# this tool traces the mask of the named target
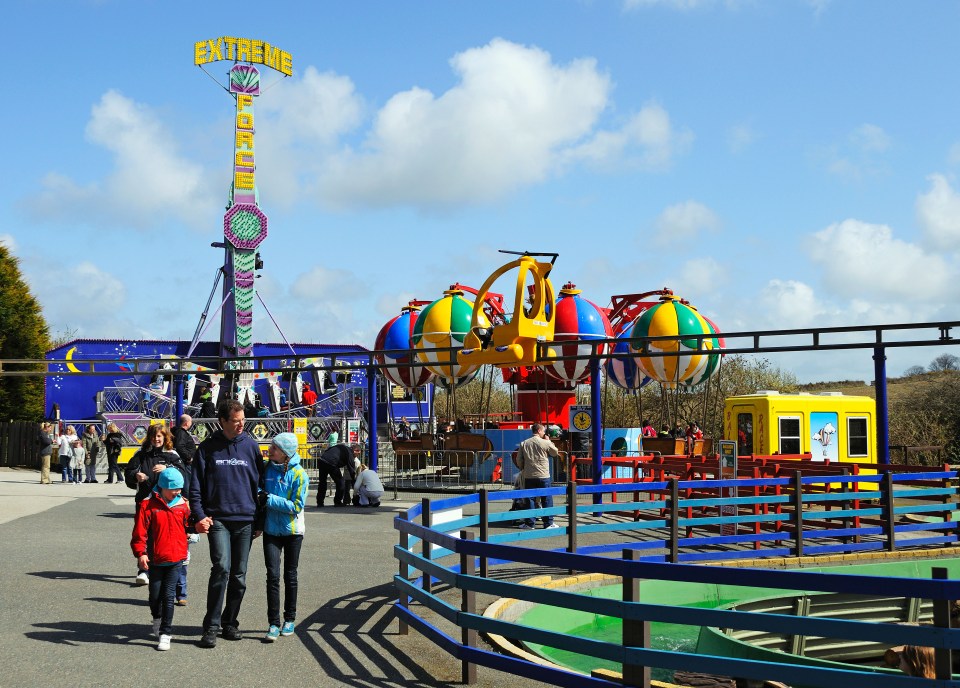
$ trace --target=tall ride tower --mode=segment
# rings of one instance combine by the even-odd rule
[[[234,132],[233,174],[228,203],[223,222],[224,252],[219,355],[223,358],[237,360],[236,368],[245,369],[253,367],[240,360],[253,355],[253,303],[256,297],[255,271],[259,266],[257,249],[267,236],[267,217],[259,207],[256,183],[254,99],[260,95],[261,74],[255,64],[264,65],[286,76],[292,76],[292,60],[289,53],[261,40],[225,36],[214,39],[195,42],[194,63],[202,69],[205,64],[227,59],[235,63],[229,71],[229,82],[225,89],[235,100],[236,110]]]

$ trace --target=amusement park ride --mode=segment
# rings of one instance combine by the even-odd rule
[[[371,461],[376,464],[378,435],[391,437],[393,420],[405,416],[415,417],[424,432],[436,431],[433,403],[435,384],[447,389],[455,401],[456,389],[476,378],[483,365],[499,369],[503,382],[512,386],[515,403],[510,419],[499,423],[500,429],[524,429],[535,422],[591,432],[580,445],[597,459],[617,432],[601,435],[599,422],[587,422],[601,407],[598,381],[603,374],[610,383],[635,393],[655,380],[665,392],[701,388],[717,374],[727,345],[716,324],[668,289],[612,296],[606,308],[586,299],[572,281],[555,292],[551,277],[558,254],[502,251],[515,257],[491,273],[478,290],[455,282],[437,301],[412,300],[381,328],[372,351],[353,345],[290,344],[282,334],[283,344],[254,343],[254,301],[263,302],[256,290],[257,271],[263,268],[259,250],[268,234],[268,218],[260,207],[256,182],[254,101],[261,93],[259,64],[288,76],[293,73],[290,55],[262,42],[225,37],[196,43],[195,63],[198,67],[222,59],[233,60],[224,89],[234,101],[232,177],[221,240],[212,245],[223,250],[223,263],[191,341],[76,340],[49,352],[46,400],[51,417],[83,423],[114,421],[136,442],[149,423],[174,420],[185,408],[196,413],[201,401],[217,402],[228,397],[238,399],[264,418],[295,423],[304,444],[324,434],[320,421],[337,422],[341,435],[359,443],[367,436]],[[874,341],[843,348],[874,348],[878,382],[877,437],[883,439],[886,430],[883,346],[879,327]],[[591,411],[579,410],[581,422],[570,425],[580,384],[590,386]],[[494,287],[515,270],[512,310]],[[754,345],[734,352],[760,353],[759,337],[777,333],[728,333],[727,337],[753,337]],[[486,440],[481,426],[478,440],[469,431],[451,445],[468,448]],[[219,313],[220,329],[218,342],[200,341]],[[771,351],[823,349],[817,330],[811,347],[772,347]],[[762,427],[774,419],[757,411],[748,422]],[[950,339],[941,326],[941,338],[909,344],[934,345]],[[347,417],[360,423],[356,433],[348,432]],[[875,450],[885,457],[887,445],[881,440]],[[102,385],[103,376],[114,377],[113,384]],[[213,301],[222,278],[219,302]],[[777,436],[790,437],[789,426]]]

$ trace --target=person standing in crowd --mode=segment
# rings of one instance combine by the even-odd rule
[[[91,424],[88,424],[85,429],[82,438],[83,447],[86,455],[84,461],[86,471],[84,483],[97,483],[96,475],[97,461],[103,448],[103,444],[96,432],[96,428]]]
[[[72,454],[70,462],[74,484],[80,484],[84,468],[86,457],[86,452],[83,446],[82,440],[76,437],[72,443]]]
[[[172,431],[174,451],[178,454],[185,465],[189,467],[192,462],[197,446],[195,440],[189,431],[193,423],[192,417],[188,414],[184,414],[179,417],[178,425]]]
[[[39,445],[39,453],[41,461],[40,484],[50,484],[50,471],[53,446],[53,441],[50,433],[51,427],[50,423],[42,422],[38,434],[37,441]]]
[[[311,409],[311,412],[317,401],[317,393],[311,389],[310,383],[304,383],[303,386],[302,399],[303,405]]]
[[[355,500],[358,500],[361,507],[366,507],[375,508],[380,506],[380,499],[383,494],[383,486],[378,474],[363,463],[359,463],[359,471],[354,486]]]
[[[59,462],[61,470],[62,483],[73,482],[73,475],[71,465],[71,461],[73,457],[73,443],[78,439],[73,425],[68,425],[65,429],[64,433],[60,435],[58,447],[59,449]]]
[[[559,453],[558,449],[550,440],[545,437],[545,427],[539,423],[535,423],[531,428],[532,436],[521,443],[518,450],[516,463],[523,476],[524,489],[551,488],[552,484],[550,469],[550,457],[557,457]],[[528,508],[552,508],[554,503],[551,495],[530,498]],[[559,527],[554,524],[554,517],[551,515],[542,517],[545,529],[551,529]],[[525,520],[518,528],[529,530],[535,526],[535,520],[531,518]]]
[[[670,436],[675,439],[681,439],[685,437],[685,431],[680,422],[681,421],[675,421],[674,425],[670,432]]]
[[[410,427],[407,421],[406,417],[402,417],[397,427],[396,435],[396,439],[400,441],[405,441],[410,439]]]
[[[323,508],[326,494],[327,477],[332,478],[335,488],[334,507],[344,507],[349,505],[349,489],[347,481],[352,485],[355,478],[354,471],[354,458],[352,449],[347,444],[334,444],[328,448],[321,454],[317,463],[318,473],[318,484],[317,507]],[[345,474],[349,472],[349,479]],[[340,472],[343,468],[345,473]]]
[[[189,431],[192,426],[193,420],[189,414],[184,414],[179,417],[179,424],[172,430],[174,451],[178,454],[186,469],[186,484],[190,483],[191,466],[197,445]],[[188,548],[186,557],[180,569],[176,587],[176,606],[187,606],[188,594],[187,577],[190,559],[190,553]],[[199,536],[191,531],[188,535],[188,546],[198,541]]]
[[[117,426],[111,422],[106,427],[106,433],[102,439],[106,451],[108,463],[108,475],[105,482],[109,484],[114,483],[114,476],[116,476],[116,482],[124,482],[124,475],[119,466],[118,462],[124,443],[124,437]]]
[[[298,565],[305,527],[304,508],[308,497],[309,479],[302,467],[297,451],[298,443],[296,435],[287,432],[276,435],[270,446],[264,479],[264,491],[260,493],[260,502],[265,511],[263,534],[264,559],[267,571],[266,591],[269,628],[264,640],[271,643],[279,637],[293,635],[297,611]],[[280,572],[281,558],[283,563],[284,599],[282,626],[280,607]]]
[[[168,467],[159,474],[156,486],[150,497],[138,512],[131,539],[131,548],[140,568],[149,572],[149,602],[152,618],[152,634],[159,639],[156,650],[163,651],[169,650],[171,645],[175,584],[182,564],[187,555],[187,529],[190,513],[189,508],[181,493],[184,484],[182,472],[173,467]]]
[[[330,447],[338,444],[339,440],[339,428],[337,425],[333,425],[326,439],[327,446]]]
[[[125,483],[130,488],[136,490],[135,499],[137,514],[154,491],[160,474],[168,467],[175,467],[186,481],[187,470],[173,448],[172,434],[166,426],[158,423],[149,426],[140,450],[130,459],[125,470]],[[146,569],[139,569],[135,584],[141,586],[150,583]]]
[[[263,462],[258,443],[244,429],[244,413],[242,404],[233,400],[222,403],[217,414],[222,428],[200,444],[194,456],[189,503],[196,520],[195,527],[198,533],[207,533],[212,566],[208,585],[207,606],[199,647],[215,648],[219,632],[227,640],[242,640],[238,617],[245,591],[248,557],[252,539],[260,533],[253,530],[263,472]]]

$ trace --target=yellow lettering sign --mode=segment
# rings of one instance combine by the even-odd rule
[[[254,167],[253,153],[248,151],[237,151],[235,155],[235,167]]]
[[[236,171],[235,174],[234,187],[237,189],[253,190],[255,188],[254,173],[248,172]]]
[[[237,99],[237,105],[238,109],[243,109],[247,107],[252,107],[253,103],[253,97],[248,94],[238,94]]]
[[[254,128],[253,124],[254,122],[254,118],[252,113],[246,113],[242,112],[237,114],[236,127],[238,129],[248,130],[252,131]]]
[[[236,131],[235,144],[235,149],[239,150],[244,149],[252,151],[254,146],[254,136],[252,131]]]
[[[278,71],[288,76],[292,76],[292,55],[269,43],[259,40],[225,36],[217,38],[195,42],[194,55],[194,61],[197,66],[216,61],[225,60],[239,61],[254,64],[262,64]]]
[[[232,37],[223,37],[223,40],[226,44],[228,49],[226,59],[233,60],[237,59],[234,56],[237,40],[236,38]]]

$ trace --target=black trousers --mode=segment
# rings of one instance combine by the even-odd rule
[[[321,460],[318,463],[318,484],[317,505],[323,507],[326,493],[327,481],[328,476],[333,479],[335,487],[334,504],[344,504],[344,479],[339,468],[331,465]]]

